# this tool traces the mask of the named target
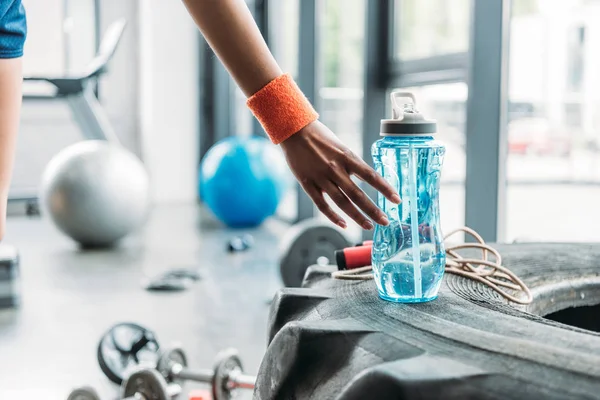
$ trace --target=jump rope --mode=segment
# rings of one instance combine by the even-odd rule
[[[444,236],[444,242],[457,233],[463,232],[473,237],[478,242],[450,245],[445,249],[446,255],[445,272],[464,277],[481,283],[489,287],[506,299],[517,304],[530,304],[533,299],[532,293],[525,283],[511,271],[502,265],[502,257],[496,249],[486,243],[477,232],[466,226],[455,230]],[[372,280],[373,276],[371,262],[372,242],[367,241],[361,245],[344,249],[335,253],[339,270],[332,273],[332,278],[342,280]],[[481,251],[481,258],[472,258],[460,256],[458,250],[472,249]],[[515,297],[519,293],[523,293],[525,297]],[[516,294],[512,294],[506,290],[510,290]]]

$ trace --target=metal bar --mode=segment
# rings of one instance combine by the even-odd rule
[[[67,25],[67,21],[71,18],[69,10],[70,9],[69,5],[70,1],[68,0],[64,0],[63,3],[62,37],[63,43],[63,52],[64,72],[65,74],[70,71],[70,65],[71,61],[70,52],[70,38],[71,34],[70,30],[70,26]]]
[[[95,39],[94,37],[95,43],[94,43],[96,55],[100,49],[102,32],[101,23],[101,7],[100,0],[94,0],[94,27],[95,31],[94,33]],[[98,77],[93,77],[93,87],[95,96],[99,99],[100,94]]]
[[[32,188],[28,190],[24,189],[9,190],[9,195],[8,202],[24,202],[28,201],[37,200],[39,192],[37,188]]]
[[[506,127],[507,114],[508,39],[510,18],[510,1],[494,0],[490,1],[473,1],[472,5],[469,86],[469,94],[467,102],[466,141],[466,177],[465,214],[466,224],[477,231],[487,241],[497,241],[505,238],[506,171],[507,139]]]
[[[212,59],[214,55],[206,41],[204,40],[203,36],[199,34],[199,45],[200,49],[199,53],[201,58],[200,65],[199,78],[200,86],[199,90],[200,98],[199,105],[200,119],[199,158],[198,162],[200,162],[208,150],[216,141],[215,129],[214,112],[215,103],[213,98],[214,94],[213,78],[214,74],[214,63]]]
[[[100,0],[94,0],[94,8],[95,26],[94,24],[95,31],[94,36],[95,34],[95,51],[98,52],[100,48],[102,31],[101,33],[101,7]]]
[[[200,82],[201,86],[199,91],[201,98],[199,103],[201,116],[200,120],[199,163],[210,147],[220,140],[231,135],[235,130],[234,111],[232,107],[231,79],[228,73],[205,40],[200,36],[199,45],[201,49],[199,53],[201,54]]]
[[[317,9],[317,0],[303,0],[299,2],[300,7],[299,40],[299,69],[298,84],[304,93],[314,106],[318,108],[318,71],[319,59]]]
[[[392,61],[389,66],[391,80],[390,82],[393,87],[411,87],[446,83],[463,82],[467,80],[467,76],[469,57],[467,53],[457,53],[407,61]]]
[[[405,74],[401,74],[392,78],[390,82],[391,87],[398,88],[403,88],[452,83],[463,82],[467,79],[467,69],[454,69],[452,70],[426,71],[418,73]]]
[[[105,140],[115,143],[119,142],[118,137],[112,126],[108,117],[104,109],[96,97],[91,86],[86,86],[80,94],[66,96],[65,99],[69,105],[76,121],[85,137],[90,140]]]
[[[372,166],[371,147],[372,143],[379,139],[380,121],[385,116],[386,108],[386,95],[388,83],[388,60],[390,52],[389,42],[391,38],[389,34],[391,26],[391,14],[392,3],[388,0],[371,0],[366,2],[366,10],[364,68],[363,126],[362,143],[364,160]],[[363,190],[375,201],[378,193],[369,186],[364,186]],[[366,240],[372,236],[372,232],[364,231],[363,236]]]
[[[253,12],[255,20],[264,39],[268,46],[269,44],[269,0],[255,0],[254,4],[254,8]]]
[[[461,69],[466,70],[468,67],[469,59],[469,55],[466,51],[460,53],[456,53],[433,56],[425,58],[403,61],[394,60],[390,62],[390,66],[389,69],[392,75],[407,74],[431,71]]]
[[[198,382],[209,383],[212,381],[214,375],[214,371],[209,369],[203,370],[190,370],[186,368],[182,368],[180,371],[175,374],[175,378],[183,380],[190,380]]]
[[[213,96],[215,103],[214,114],[215,130],[215,138],[217,141],[233,135],[235,131],[236,122],[234,118],[235,113],[233,101],[233,88],[230,75],[217,57],[211,57],[214,64],[214,80],[213,78],[214,90]]]
[[[255,376],[252,376],[241,373],[231,376],[230,379],[231,385],[236,389],[247,389],[251,390],[255,388],[256,378]]]
[[[299,5],[299,53],[298,84],[304,93],[318,111],[318,83],[317,79],[318,73],[317,69],[319,65],[318,60],[319,49],[318,42],[317,0],[300,0]],[[315,213],[315,208],[313,202],[306,194],[302,188],[298,186],[297,211],[297,220],[299,221],[313,217]]]

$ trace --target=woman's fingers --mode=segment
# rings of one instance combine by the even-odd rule
[[[330,207],[323,195],[323,193],[320,189],[313,185],[302,186],[305,191],[315,204],[321,213],[323,213],[330,221],[344,229],[348,228],[345,220]]]
[[[339,208],[359,225],[364,229],[369,230],[373,229],[373,224],[352,202],[336,183],[330,181],[322,185],[324,191]]]
[[[361,159],[355,156],[353,159],[349,160],[348,169],[362,180],[371,186],[386,197],[387,199],[396,204],[400,204],[401,200],[399,195],[393,187],[380,175],[365,162]]]
[[[336,189],[343,191],[344,197],[353,203],[368,216],[380,225],[388,225],[389,221],[385,213],[375,204],[371,200],[352,180],[346,172],[345,174],[339,174],[335,182]],[[346,210],[342,208],[345,212]],[[354,209],[357,209],[353,206]]]

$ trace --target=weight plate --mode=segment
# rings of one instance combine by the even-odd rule
[[[172,367],[176,364],[180,364],[183,368],[187,367],[187,359],[185,354],[182,348],[176,346],[168,348],[162,352],[157,364],[157,369],[161,374],[168,382],[172,382],[181,383],[177,378],[176,380],[172,373]]]
[[[212,384],[213,400],[231,400],[232,391],[229,386],[229,375],[236,369],[242,372],[243,370],[242,364],[238,354],[237,350],[230,348],[222,351],[217,355],[214,370]]]
[[[132,398],[137,395],[136,399],[140,398],[140,394],[144,400],[169,400],[168,386],[163,377],[155,369],[143,369],[134,372],[126,379],[122,386],[121,390],[123,399]]]
[[[99,343],[97,351],[97,357],[101,369],[108,379],[117,384],[121,384],[126,376],[140,367],[155,368],[157,364],[158,357],[159,345],[153,332],[139,325],[132,323],[119,323],[108,330],[102,337]]]
[[[92,387],[84,386],[73,390],[70,394],[67,400],[101,400],[97,393]]]
[[[299,223],[291,227],[282,240],[280,251],[281,256],[280,261],[280,272],[283,283],[287,287],[300,287],[304,278],[305,273],[309,266],[317,264],[335,264],[335,251],[352,245],[351,241],[339,228],[316,219],[310,219]]]

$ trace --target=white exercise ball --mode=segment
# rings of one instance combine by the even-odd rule
[[[85,247],[103,247],[112,245],[144,223],[149,212],[149,178],[143,163],[133,154],[121,146],[103,141],[82,141],[67,147],[53,157],[47,166],[42,178],[40,198],[43,209],[49,215],[60,230]]]

